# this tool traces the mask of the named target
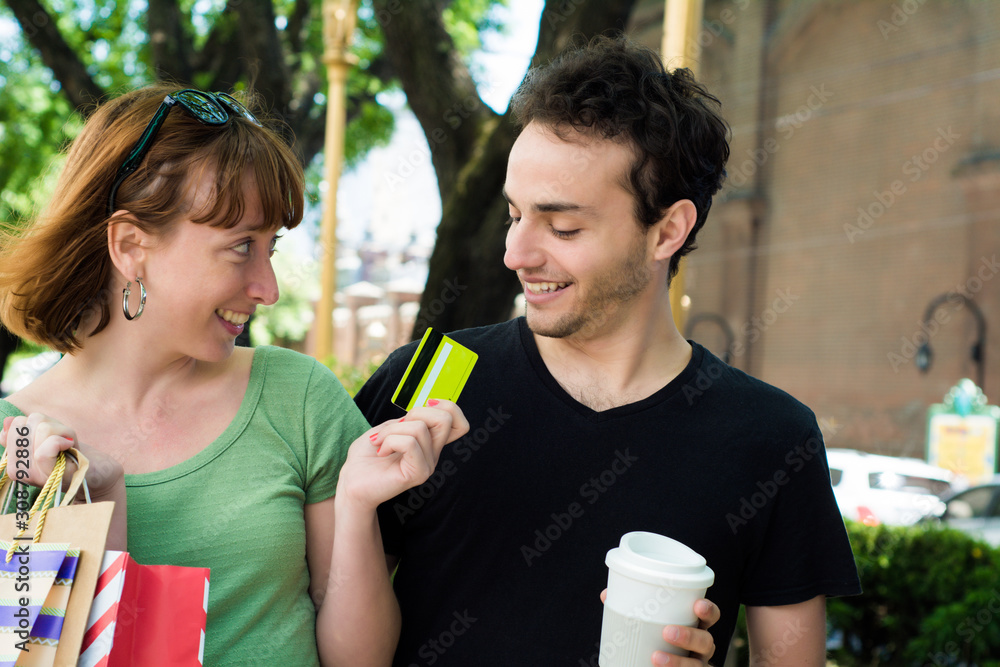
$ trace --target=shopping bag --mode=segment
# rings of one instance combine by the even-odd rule
[[[138,564],[126,552],[106,551],[88,620],[78,667],[130,667],[134,665],[169,665],[173,667],[201,667],[203,659],[210,572],[209,568]]]
[[[0,557],[0,667],[13,667],[21,657],[49,652],[49,664],[53,664],[52,652],[38,646],[38,641],[32,642],[40,614],[45,609],[51,612],[47,605],[56,603],[49,596],[70,552],[69,544],[53,544],[49,543],[33,544],[29,543],[19,545],[10,562]],[[0,547],[5,555],[13,543],[0,540]],[[71,568],[75,569],[77,559],[74,555]]]
[[[60,455],[55,469],[29,512],[24,511],[27,504],[24,487],[14,490],[18,503],[16,513],[0,515],[0,537],[14,536],[7,550],[0,553],[0,562],[7,563],[21,560],[22,552],[27,552],[30,563],[33,556],[46,552],[45,545],[59,545],[57,551],[65,549],[60,563],[31,623],[33,635],[37,626],[39,634],[34,641],[17,650],[16,665],[38,665],[71,666],[76,664],[110,525],[114,502],[106,502],[69,505],[84,481],[88,460],[74,448],[68,454],[78,460],[78,468],[61,503],[59,497],[66,460],[65,455]],[[5,474],[7,455],[6,449],[0,462],[0,498],[5,496],[9,480]],[[35,590],[27,600],[28,613],[40,591]],[[22,599],[4,599],[18,609]],[[29,570],[36,568],[29,564]]]
[[[43,602],[40,612],[31,628],[27,645],[20,651],[15,663],[16,667],[46,667],[57,664],[56,660],[68,601],[72,591],[75,573],[79,559],[79,550],[69,549]]]

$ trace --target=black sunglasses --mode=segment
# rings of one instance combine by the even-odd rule
[[[150,148],[157,133],[163,124],[171,108],[178,105],[199,121],[208,125],[224,125],[232,118],[242,117],[258,126],[263,125],[243,104],[227,93],[210,93],[192,89],[184,89],[166,96],[126,159],[117,172],[110,192],[108,206],[108,216],[114,215],[115,207],[115,199],[117,191],[124,180],[138,168]]]

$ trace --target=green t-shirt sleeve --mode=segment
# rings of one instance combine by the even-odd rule
[[[369,424],[333,372],[316,361],[311,372],[305,394],[303,420],[306,455],[306,473],[305,488],[307,505],[331,498],[335,493],[340,470],[344,463],[351,443],[369,429]]]

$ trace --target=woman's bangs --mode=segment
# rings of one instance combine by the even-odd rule
[[[211,207],[192,221],[223,228],[232,228],[239,224],[250,206],[258,203],[247,199],[257,199],[266,228],[293,228],[300,223],[303,215],[303,174],[300,164],[288,147],[273,132],[262,133],[256,128],[241,127],[235,132],[226,133],[225,139],[212,152],[217,156],[210,168],[215,170],[215,195]]]

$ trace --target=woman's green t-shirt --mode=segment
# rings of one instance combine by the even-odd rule
[[[307,666],[319,664],[315,638],[315,609],[308,592],[309,583],[303,506],[333,497],[339,474],[351,442],[369,428],[366,421],[333,373],[310,357],[277,347],[260,347],[255,350],[248,387],[238,413],[223,434],[198,454],[172,467],[152,473],[125,475],[128,503],[128,550],[138,563],[209,567],[211,571],[204,665],[232,666],[291,664]],[[0,400],[0,416],[21,415],[12,404]],[[142,440],[141,424],[135,425],[137,440]]]

